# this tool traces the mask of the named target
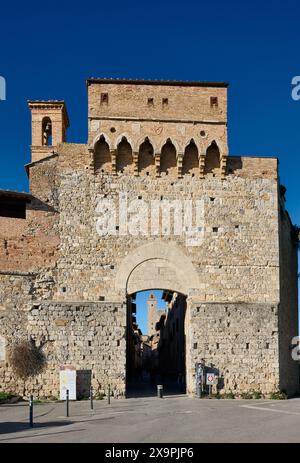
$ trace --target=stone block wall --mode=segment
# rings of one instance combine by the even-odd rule
[[[280,386],[279,367],[278,304],[242,303],[203,303],[195,304],[191,307],[189,344],[187,348],[191,354],[190,371],[193,375],[191,392],[195,393],[195,363],[203,359],[208,367],[212,363],[215,368],[219,370],[219,393],[230,392],[238,394],[252,390],[260,391],[265,394],[278,390]]]
[[[169,178],[134,177],[124,174],[116,178],[108,174],[94,174],[83,168],[61,167],[58,174],[60,178],[59,197],[60,217],[59,221],[60,249],[57,265],[60,285],[57,295],[60,299],[69,299],[98,300],[100,295],[108,299],[118,297],[115,291],[115,279],[123,259],[133,250],[149,242],[176,242],[193,264],[199,276],[198,298],[208,301],[229,300],[271,302],[279,300],[279,260],[277,194],[276,163],[270,160],[273,171],[273,178],[256,178],[254,162],[246,177],[228,175],[225,180],[209,175],[204,179],[199,179],[188,176],[175,181]],[[150,201],[161,201],[161,207],[164,208],[164,201],[193,200],[202,199],[204,203],[204,239],[200,246],[187,246],[186,236],[165,235],[162,228],[157,236],[152,236],[150,228]],[[119,219],[119,195],[126,193],[128,202],[136,201],[140,209],[145,208],[149,224],[146,236],[129,234],[121,235],[116,228],[115,235],[99,236],[96,230],[97,204],[102,200],[110,201],[116,212],[116,227],[120,226]],[[64,146],[61,150],[61,164],[64,158]]]
[[[91,370],[94,392],[106,392],[110,383],[112,394],[116,397],[124,397],[125,393],[126,355],[126,305],[111,303],[58,303],[52,301],[33,304],[29,311],[16,310],[0,314],[2,323],[0,332],[7,340],[7,350],[14,343],[16,333],[25,338],[30,336],[35,340],[37,345],[43,344],[43,350],[48,360],[47,369],[41,374],[27,383],[27,393],[32,393],[39,397],[59,397],[59,372],[61,367],[69,366],[81,371]],[[0,366],[0,385],[6,391],[11,390],[22,394],[23,388],[23,381],[17,381],[6,361],[1,361]]]

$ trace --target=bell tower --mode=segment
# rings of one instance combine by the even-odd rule
[[[148,308],[148,336],[153,336],[156,332],[155,326],[157,321],[157,301],[155,296],[152,292],[147,300]]]
[[[32,156],[31,161],[37,161],[50,155],[54,151],[55,147],[61,143],[66,141],[66,131],[69,126],[69,120],[66,106],[64,101],[27,101],[31,112],[32,128],[32,133],[31,152]]]

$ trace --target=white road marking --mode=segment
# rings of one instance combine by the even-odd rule
[[[273,412],[282,413],[292,415],[300,415],[300,412],[292,412],[284,410],[280,410],[272,408],[272,409],[264,407],[248,405],[243,405],[242,408],[245,408],[259,410]]]
[[[264,402],[260,402],[256,404],[259,405],[268,405],[266,404],[271,405],[276,405],[272,403],[269,402],[271,401],[266,401]]]

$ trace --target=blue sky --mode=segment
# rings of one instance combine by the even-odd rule
[[[87,142],[87,103],[85,81],[87,77],[114,77],[230,81],[228,114],[230,155],[279,156],[281,181],[287,188],[287,206],[294,223],[300,224],[300,206],[298,192],[300,165],[300,102],[291,99],[291,81],[294,75],[300,75],[300,36],[299,32],[300,0],[274,0],[270,2],[217,0],[210,2],[200,0],[179,2],[166,0],[111,2],[95,1],[81,2],[53,1],[49,3],[37,2],[5,2],[1,6],[0,53],[0,75],[5,77],[7,84],[7,101],[0,101],[0,188],[28,191],[28,184],[23,165],[29,161],[30,119],[26,99],[66,99],[70,119],[69,142]]]
[[[143,334],[147,334],[148,330],[148,325],[147,327],[148,320],[147,316],[148,310],[147,300],[152,292],[153,292],[157,300],[157,309],[166,309],[166,303],[161,298],[162,294],[162,290],[155,290],[153,291],[144,291],[137,293],[136,297],[136,301],[137,311],[136,316],[137,322]]]

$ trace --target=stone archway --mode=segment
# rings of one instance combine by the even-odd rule
[[[193,366],[191,363],[191,311],[193,294],[199,290],[199,282],[198,275],[190,259],[181,249],[176,243],[168,243],[161,241],[156,241],[141,246],[129,253],[123,260],[118,271],[115,284],[117,292],[124,295],[128,299],[132,295],[142,291],[158,289],[163,290],[168,290],[183,295],[186,302],[184,327],[185,347],[186,390],[189,395],[193,389]]]
[[[135,267],[128,278],[126,290],[127,294],[132,294],[149,289],[173,290],[180,293],[184,293],[184,285],[181,283],[180,278],[177,273],[171,262],[163,258],[156,258],[150,259],[144,261]]]
[[[187,295],[187,297],[199,289],[199,278],[190,259],[175,242],[168,243],[161,241],[154,241],[154,242],[143,245],[130,252],[122,261],[117,274],[115,282],[115,288],[118,293],[125,296],[128,294],[146,289],[168,289],[168,287],[179,292]],[[150,275],[147,266],[150,266],[153,271]]]

